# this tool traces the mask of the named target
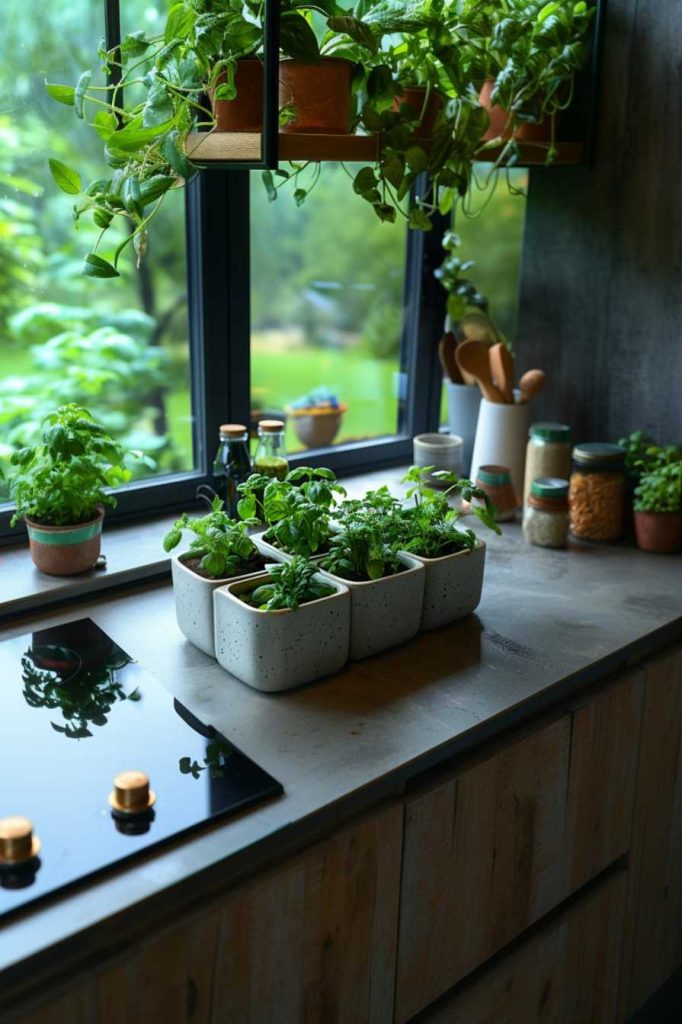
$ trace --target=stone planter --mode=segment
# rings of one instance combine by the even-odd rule
[[[425,572],[423,564],[410,555],[401,554],[400,560],[406,567],[403,572],[377,580],[357,582],[344,579],[324,570],[320,573],[326,578],[349,589],[351,598],[351,627],[350,660],[359,660],[412,639],[419,632],[423,603]]]
[[[294,688],[340,670],[348,660],[350,629],[350,594],[343,584],[325,578],[324,582],[334,586],[334,594],[299,606],[296,610],[261,611],[245,603],[239,596],[256,585],[254,579],[237,581],[217,589],[213,592],[216,658],[223,668],[255,689],[267,692],[278,692]],[[270,577],[263,575],[257,579],[259,586]]]
[[[473,551],[463,551],[437,558],[429,558],[417,555],[410,555],[423,564],[425,572],[424,598],[420,629],[426,631],[435,629],[471,614],[479,604],[482,592],[486,547],[485,543],[479,540]]]
[[[278,562],[291,561],[293,556],[264,539],[261,535],[252,535],[251,539],[263,556],[267,559]],[[313,563],[318,563],[325,555],[327,552],[311,556],[308,560]]]
[[[213,592],[218,588],[236,579],[249,579],[263,575],[262,571],[244,576],[213,580],[199,576],[184,564],[181,556],[173,556],[171,564],[177,623],[181,631],[192,644],[211,657],[215,657],[213,613]]]

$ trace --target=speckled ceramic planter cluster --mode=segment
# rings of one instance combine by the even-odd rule
[[[437,558],[428,558],[416,555],[411,556],[424,565],[425,573],[424,596],[421,617],[420,629],[426,631],[438,628],[470,614],[479,604],[482,591],[486,548],[485,543],[479,540],[472,551],[463,551]]]
[[[348,660],[351,616],[350,595],[347,587],[324,578],[319,574],[317,578],[333,587],[333,594],[299,606],[296,610],[261,611],[244,602],[239,596],[255,586],[254,579],[237,581],[214,591],[215,640],[216,658],[222,667],[252,687],[267,692],[278,692],[302,685],[340,670]],[[260,585],[270,578],[262,574],[256,583]]]

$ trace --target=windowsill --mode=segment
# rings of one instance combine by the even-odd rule
[[[0,550],[0,622],[26,613],[87,595],[170,575],[170,557],[162,549],[163,536],[179,515],[179,511],[172,514],[121,525],[105,525],[102,541],[102,553],[107,557],[107,568],[71,577],[48,576],[36,569],[31,560],[27,542]],[[361,497],[365,490],[385,484],[395,485],[405,471],[404,467],[397,469],[386,469],[345,478],[342,482],[350,497]],[[194,508],[194,514],[202,514]]]

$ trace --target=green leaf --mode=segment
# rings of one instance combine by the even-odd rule
[[[159,82],[155,82],[150,89],[142,114],[142,122],[144,127],[154,127],[172,120],[174,116],[173,104],[164,86]]]
[[[46,91],[51,97],[58,102],[68,106],[74,106],[75,98],[75,89],[70,86],[54,84],[50,84],[46,82]]]
[[[171,120],[155,126],[139,127],[125,127],[113,133],[109,140],[109,148],[124,153],[132,153],[142,148],[146,145],[154,141],[174,126]]]
[[[304,202],[307,196],[307,192],[305,189],[297,188],[293,194],[293,198],[295,203],[297,207],[300,207]]]
[[[391,204],[377,203],[372,205],[377,216],[382,222],[395,223],[396,217],[396,210]]]
[[[111,111],[100,110],[94,115],[93,122],[93,126],[98,135],[107,143],[111,136],[116,130],[118,125],[117,116]]]
[[[341,16],[334,16],[328,19],[328,26],[332,31],[349,36],[354,41],[365,47],[372,53],[376,53],[378,49],[378,42],[371,30],[366,24],[359,19],[352,16],[345,15]]]
[[[415,174],[419,174],[428,169],[428,155],[422,146],[416,145],[411,145],[407,150],[405,154],[405,158],[410,167]]]
[[[49,158],[49,165],[52,176],[59,188],[67,194],[76,195],[80,193],[81,189],[81,179],[77,172],[63,163],[55,159]]]
[[[92,72],[88,70],[82,73],[78,80],[75,91],[74,100],[74,106],[76,115],[79,119],[83,119],[83,105],[86,92],[92,77]]]
[[[160,147],[161,153],[175,173],[187,181],[194,174],[195,169],[185,155],[178,146],[180,135],[180,131],[173,131],[164,139]]]
[[[318,41],[314,31],[306,19],[297,12],[284,12],[281,19],[280,30],[280,45],[283,53],[292,58],[315,63],[320,57]]]
[[[120,276],[119,273],[113,265],[94,253],[90,253],[84,258],[83,274],[88,277],[107,278],[112,278]]]
[[[196,13],[182,3],[177,3],[169,10],[164,33],[164,42],[169,43],[176,39],[186,39],[194,26],[196,19]]]
[[[353,180],[353,189],[356,194],[362,195],[376,188],[378,181],[371,167],[362,167]]]
[[[272,172],[268,170],[264,170],[261,177],[269,200],[271,203],[277,199],[277,190],[274,184]]]
[[[409,228],[425,231],[431,231],[433,226],[429,217],[423,210],[418,207],[414,207],[410,212],[409,219]]]
[[[553,1],[548,3],[538,12],[537,21],[540,23],[544,22],[547,17],[555,12],[561,7],[561,3],[556,0],[551,0]]]

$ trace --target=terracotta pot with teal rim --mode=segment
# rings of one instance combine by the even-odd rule
[[[105,510],[100,508],[96,516],[88,521],[74,525],[50,526],[25,517],[32,559],[37,568],[46,574],[60,576],[70,576],[86,572],[92,568],[100,555],[102,524]]]

